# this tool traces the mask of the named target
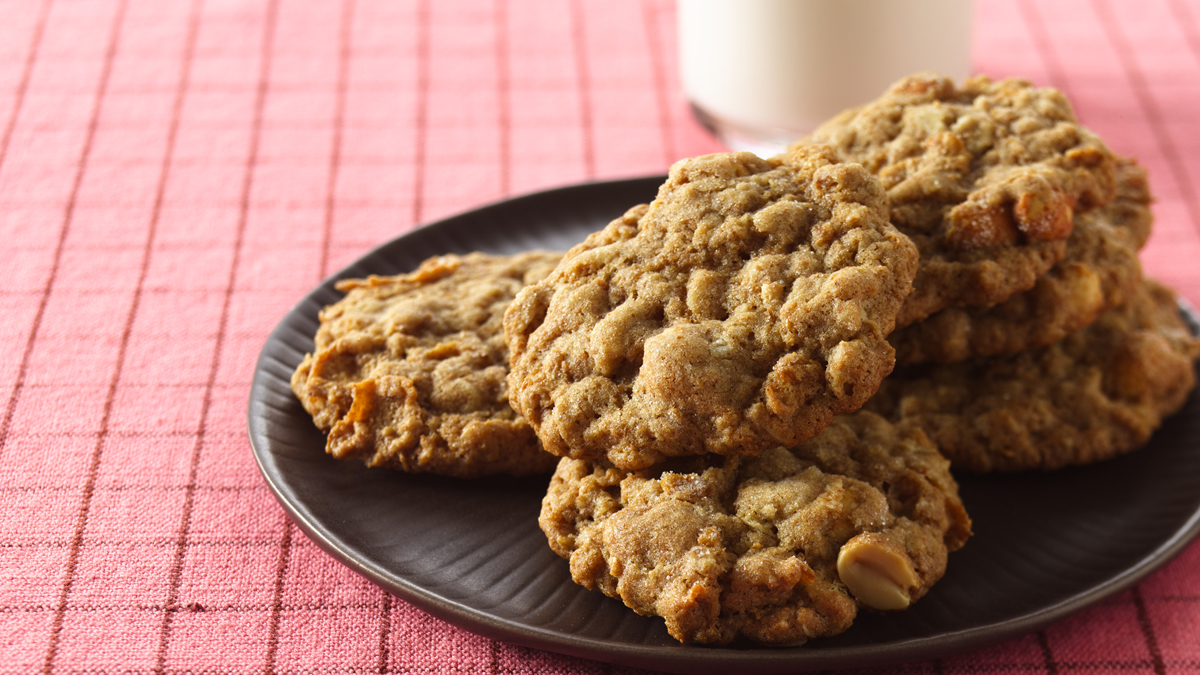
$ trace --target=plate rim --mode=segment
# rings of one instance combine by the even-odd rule
[[[361,273],[355,270],[406,240],[466,222],[494,209],[519,208],[522,204],[599,189],[630,189],[661,183],[664,174],[568,184],[497,200],[420,226],[380,243],[315,285],[285,313],[267,337],[255,363],[247,409],[247,431],[255,463],[275,499],[298,528],[323,551],[371,583],[446,622],[482,636],[532,648],[624,666],[682,672],[710,672],[715,664],[767,667],[771,673],[781,666],[789,670],[866,667],[950,656],[986,647],[1040,630],[1137,584],[1170,562],[1200,535],[1200,509],[1194,510],[1185,522],[1149,553],[1114,576],[1066,598],[1000,622],[887,643],[818,649],[768,647],[742,648],[684,644],[664,646],[639,645],[572,634],[508,621],[441,595],[350,554],[346,549],[354,548],[321,523],[278,479],[276,459],[261,442],[266,438],[261,396],[269,365],[268,346],[278,341],[288,319],[317,301],[314,297],[330,291],[337,280]],[[1200,331],[1200,319],[1193,308],[1180,297],[1180,309],[1195,333]]]

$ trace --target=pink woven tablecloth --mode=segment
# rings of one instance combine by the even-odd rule
[[[257,472],[247,440],[245,414],[253,363],[270,329],[318,281],[371,248],[417,225],[510,195],[586,180],[661,173],[674,159],[721,149],[691,118],[676,81],[673,3],[662,0],[0,0],[0,582],[0,672],[369,672],[588,673],[626,670],[492,641],[450,626],[367,583],[322,552],[290,523]],[[995,76],[1020,76],[1067,91],[1083,121],[1120,153],[1136,155],[1151,173],[1158,228],[1142,256],[1148,270],[1200,305],[1200,3],[1195,0],[985,0],[978,3],[974,69]],[[928,673],[1200,672],[1200,543],[1133,589],[1035,634],[977,652],[884,670]]]

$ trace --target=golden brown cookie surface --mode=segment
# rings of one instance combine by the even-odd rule
[[[682,458],[640,472],[626,472],[587,460],[562,459],[551,483],[539,521],[553,549],[568,561],[575,582],[619,599],[640,614],[662,616],[671,635],[684,642],[727,643],[741,636],[763,643],[798,644],[809,638],[836,635],[851,625],[861,605],[881,609],[902,609],[925,594],[945,571],[948,552],[963,546],[971,529],[946,461],[920,431],[899,432],[877,415],[861,413],[838,417],[822,434],[792,451],[776,447],[752,458],[710,456]]]
[[[915,366],[895,372],[865,407],[896,422],[924,429],[957,469],[979,472],[1050,469],[1102,460],[1141,447],[1164,419],[1181,407],[1195,384],[1194,361],[1200,353],[1200,344],[1182,319],[1173,292],[1148,278],[1130,301],[1101,315],[1092,325],[1051,346],[1007,356],[975,359],[936,366]]]
[[[1032,287],[1035,281],[1062,258],[1075,213],[1106,205],[1115,195],[1114,156],[1096,136],[1078,124],[1066,99],[1054,89],[1038,89],[1020,80],[991,81],[983,77],[969,78],[960,90],[948,79],[920,73],[900,81],[876,101],[840,114],[800,141],[830,144],[844,161],[860,162],[881,179],[890,198],[892,222],[918,244],[922,265],[896,325],[906,326],[948,306],[991,305]]]
[[[510,397],[514,408],[532,423],[547,450],[559,456],[608,459],[619,467],[636,470],[671,456],[706,454],[752,454],[777,444],[793,445],[817,434],[835,414],[858,409],[892,367],[894,353],[885,340],[915,272],[916,250],[910,242],[886,222],[886,207],[879,183],[859,166],[836,163],[826,148],[805,147],[787,164],[744,153],[705,156],[676,163],[652,205],[635,208],[570,251],[550,277],[521,291],[504,320],[511,352]]]
[[[1150,234],[1152,222],[1151,199],[1144,170],[1127,158],[1119,158],[1117,198],[1109,204],[1077,215],[1064,259],[1038,280],[1031,290],[1020,293],[993,307],[946,308],[925,319],[894,332],[888,339],[897,351],[897,364],[932,362],[948,363],[974,357],[1011,353],[1047,346],[1090,324],[1102,312],[1125,302],[1138,291],[1142,277],[1138,253]]]
[[[556,459],[542,450],[531,427],[513,411],[507,400],[507,354],[502,325],[504,311],[521,286],[545,276],[561,258],[561,253],[533,252],[510,256],[493,256],[477,253],[430,258],[411,274],[339,282],[347,297],[323,310],[313,354],[307,355],[292,377],[292,388],[319,428],[328,433],[327,452],[339,458],[360,458],[369,465],[463,477],[502,473],[520,475],[552,471]]]

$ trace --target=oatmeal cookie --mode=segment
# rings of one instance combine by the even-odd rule
[[[1106,205],[1115,197],[1115,158],[1099,138],[1077,123],[1068,101],[1057,90],[1035,88],[1021,80],[992,81],[984,77],[969,78],[959,90],[949,79],[926,73],[902,79],[878,100],[835,116],[798,143],[823,143],[833,146],[842,160],[861,163],[881,179],[889,196],[892,223],[916,242],[922,258],[913,291],[896,322],[902,328],[947,306],[990,306],[1028,288],[1063,257],[1075,214]]]
[[[1102,314],[1092,325],[1051,346],[1007,356],[974,359],[952,364],[898,369],[865,407],[901,424],[923,429],[958,469],[978,472],[1057,468],[1103,460],[1142,446],[1165,417],[1180,409],[1195,384],[1194,361],[1200,353],[1200,345],[1181,316],[1173,291],[1147,278],[1130,302]]]
[[[947,363],[974,357],[1013,353],[1049,345],[1090,324],[1102,312],[1125,302],[1139,289],[1142,273],[1138,252],[1149,237],[1152,223],[1151,200],[1144,170],[1129,159],[1119,157],[1117,198],[1106,206],[1077,215],[1064,259],[1037,281],[1034,287],[990,308],[974,307],[948,308],[892,334],[888,339],[896,350],[898,365],[932,361]]]
[[[664,617],[669,634],[684,642],[727,643],[740,636],[762,643],[795,645],[809,638],[836,635],[849,627],[861,606],[882,610],[901,610],[924,595],[945,571],[948,552],[960,548],[970,535],[970,523],[945,460],[920,430],[897,430],[875,414],[857,413],[837,418],[821,435],[794,449],[772,448],[753,458],[717,456],[678,458],[650,469],[626,473],[600,461],[562,459],[544,499],[539,522],[555,552],[568,560],[575,582],[621,600],[639,614]]]
[[[425,260],[413,274],[338,282],[346,297],[321,312],[314,353],[307,355],[292,376],[292,389],[319,428],[328,432],[327,451],[337,458],[362,458],[368,465],[462,477],[503,473],[517,475],[552,472],[556,459],[542,450],[531,426],[514,412],[507,400],[507,350],[503,333],[503,312],[521,287],[548,274],[563,254],[537,251],[508,257],[474,253],[464,256],[448,255]]]
[[[801,147],[787,164],[742,153],[711,155],[677,162],[652,204],[636,207],[572,249],[549,277],[520,291],[504,319],[511,354],[510,399],[514,408],[531,422],[549,453],[576,458],[607,458],[620,469],[637,470],[672,456],[707,454],[753,454],[775,445],[795,445],[816,435],[835,415],[859,408],[893,367],[894,353],[886,339],[916,270],[916,247],[886,221],[886,201],[878,182],[860,166],[838,163],[826,147]]]

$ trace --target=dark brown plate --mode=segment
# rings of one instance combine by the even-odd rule
[[[312,291],[279,323],[262,350],[252,385],[248,415],[249,436],[262,473],[283,507],[309,537],[335,558],[388,591],[457,626],[498,640],[618,664],[686,673],[775,672],[854,667],[940,657],[1006,640],[1041,628],[1133,585],[1180,552],[1200,531],[1200,397],[1193,395],[1182,413],[1167,421],[1145,449],[1109,462],[1045,474],[961,478],[961,493],[975,524],[975,537],[950,557],[948,573],[927,596],[903,614],[863,614],[845,634],[798,648],[684,646],[668,636],[662,620],[636,615],[619,602],[571,583],[567,563],[550,550],[536,523],[546,479],[493,479],[466,481],[404,474],[335,460],[324,454],[324,439],[289,390],[291,372],[311,347],[319,309],[340,299],[333,279],[406,272],[431,255],[478,250],[507,254],[538,247],[564,250],[630,207],[653,197],[662,176],[562,188],[501,202],[423,227],[381,246]]]

